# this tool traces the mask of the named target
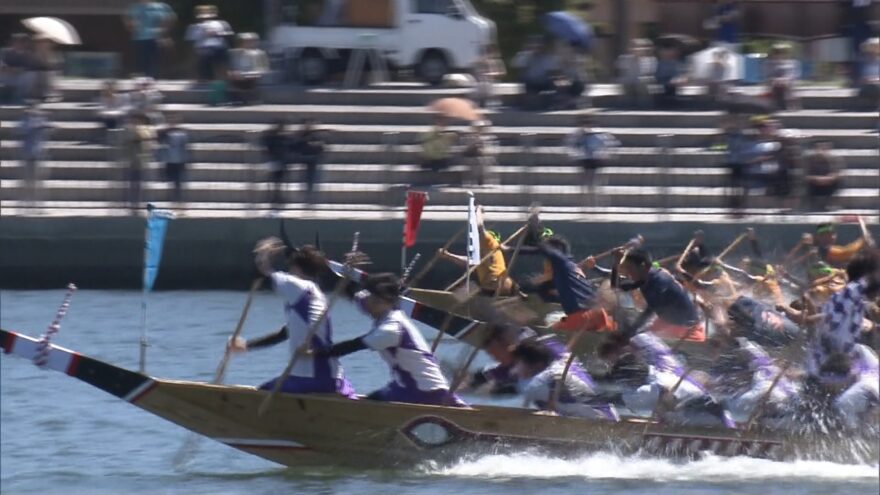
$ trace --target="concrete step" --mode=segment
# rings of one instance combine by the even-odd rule
[[[427,172],[417,165],[325,164],[320,167],[320,182],[329,183],[395,184],[461,183],[469,169],[465,166],[454,166],[436,175]],[[597,175],[597,182],[615,186],[674,186],[723,187],[728,184],[728,171],[722,167],[685,168],[639,167],[610,166],[601,169]],[[519,186],[525,189],[537,185],[576,185],[583,181],[582,168],[563,165],[550,167],[500,166],[494,168],[494,174],[500,185]],[[42,179],[65,181],[104,181],[125,180],[125,170],[123,166],[106,162],[43,162],[40,167]],[[230,163],[194,163],[187,166],[186,182],[268,182],[269,167]],[[844,187],[856,189],[865,188],[880,188],[880,176],[875,169],[848,169],[843,172]],[[8,161],[0,169],[0,179],[24,179],[25,169],[20,161]],[[288,180],[294,182],[305,182],[305,167],[301,165],[290,165]],[[149,165],[146,177],[150,180],[163,180],[163,165],[154,163]]]
[[[162,106],[164,111],[181,113],[188,124],[214,124],[225,123],[270,124],[281,118],[297,117],[291,121],[313,117],[326,125],[431,125],[434,116],[424,107],[381,106],[377,107],[326,105],[261,105],[245,107],[210,107],[194,104],[168,104]],[[723,114],[718,111],[673,112],[669,111],[627,111],[602,109],[593,112],[599,127],[716,128]],[[875,129],[878,121],[877,112],[863,112],[828,110],[804,110],[777,114],[786,128],[805,129]],[[569,127],[575,125],[576,119],[584,111],[527,112],[510,109],[486,111],[485,116],[496,126],[507,127],[539,126],[546,127],[558,126]],[[44,105],[54,122],[64,121],[95,122],[97,105],[75,102],[62,102]],[[0,109],[0,119],[12,121],[20,118],[20,108],[6,107]]]
[[[434,88],[411,84],[389,84],[360,89],[348,89],[336,87],[308,88],[288,86],[270,86],[263,89],[263,100],[268,103],[295,104],[389,106],[423,106],[440,97],[453,96],[467,96],[471,94],[471,89],[458,89]],[[804,108],[811,109],[853,109],[860,105],[854,90],[823,87],[802,87],[797,90]],[[208,92],[192,87],[189,81],[160,81],[158,88],[163,94],[165,103],[207,103],[209,99]],[[59,89],[66,101],[95,101],[102,81],[72,80],[61,80]],[[614,84],[592,84],[588,90],[594,107],[620,107],[627,103],[621,94],[620,86]],[[516,104],[523,88],[517,84],[498,84],[494,90],[504,104]],[[705,107],[705,88],[700,86],[687,86],[682,92],[686,99],[685,106],[689,108]],[[766,94],[767,90],[764,86],[737,87],[736,92],[756,96]],[[131,84],[123,83],[122,88],[128,88]]]
[[[381,144],[391,141],[397,144],[417,144],[423,134],[429,130],[428,126],[380,125],[338,125],[324,128],[326,141],[331,144]],[[671,147],[706,147],[719,140],[716,129],[698,128],[678,128],[674,129],[639,127],[606,127],[601,129],[611,133],[626,147],[658,147],[658,134],[672,134]],[[192,143],[241,142],[247,138],[258,143],[260,133],[267,127],[259,124],[193,124],[184,126],[190,130]],[[522,145],[526,139],[540,146],[561,146],[571,130],[567,128],[531,126],[527,127],[493,127],[492,131],[501,145]],[[875,130],[849,130],[813,129],[804,135],[805,139],[829,139],[836,149],[880,149],[880,134]],[[97,124],[85,122],[60,122],[55,124],[51,139],[61,141],[103,141],[106,132]],[[0,139],[13,140],[16,136],[14,127],[4,125],[0,132]]]
[[[681,147],[672,149],[669,156],[664,156],[655,147],[624,147],[617,150],[618,165],[643,167],[658,166],[668,162],[677,167],[702,167],[724,165],[724,153],[708,150],[703,147]],[[399,164],[416,163],[419,159],[419,145],[394,146],[389,152],[383,145],[354,145],[331,145],[325,157],[327,162],[345,164]],[[568,159],[564,148],[560,146],[542,146],[527,150],[519,146],[501,146],[496,159],[499,164],[511,166],[554,166],[567,163]],[[190,148],[194,162],[237,163],[259,163],[264,160],[262,152],[250,146],[230,143],[196,143]],[[50,141],[47,152],[50,160],[61,161],[103,162],[111,158],[110,148],[102,144],[62,141]],[[880,151],[876,149],[838,149],[833,152],[845,160],[847,168],[877,170]],[[16,141],[3,141],[0,151],[0,161],[15,161],[21,156],[20,143]]]
[[[526,195],[520,186],[493,186],[484,188],[442,187],[431,188],[431,202],[435,205],[461,205],[467,201],[468,191],[474,190],[483,204],[490,206],[518,206],[533,202],[556,207],[574,207],[592,203],[579,186],[532,186]],[[666,189],[653,187],[609,186],[601,188],[600,199],[605,206],[614,207],[722,208],[729,203],[723,187],[673,187]],[[123,181],[59,181],[49,180],[41,182],[40,199],[46,201],[123,201],[128,185]],[[389,187],[377,184],[320,184],[312,199],[318,203],[397,205],[402,203],[406,187]],[[269,200],[271,193],[265,186],[246,183],[218,182],[187,183],[186,200],[200,202],[243,203],[264,202]],[[834,200],[843,208],[870,209],[877,207],[877,191],[869,189],[843,189]],[[0,185],[0,200],[26,200],[26,190],[21,180],[1,180]],[[148,181],[144,183],[144,201],[169,201],[171,191],[167,183]],[[284,192],[284,200],[289,203],[304,202],[307,196],[302,184],[287,183]],[[750,207],[767,208],[778,206],[778,199],[755,194],[749,201]]]

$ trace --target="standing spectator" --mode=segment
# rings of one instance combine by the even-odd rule
[[[293,150],[299,162],[305,164],[306,203],[312,203],[314,189],[318,179],[318,168],[323,158],[325,145],[318,122],[314,119],[304,119],[300,130],[296,135],[293,141]]]
[[[661,46],[658,50],[658,60],[655,73],[655,80],[661,87],[661,91],[657,96],[657,106],[663,108],[677,107],[679,102],[678,95],[679,88],[685,84],[686,80],[683,65],[679,59],[679,52],[677,48],[673,46]]]
[[[730,89],[730,82],[727,75],[730,71],[730,54],[727,49],[721,48],[715,50],[713,54],[713,60],[709,67],[707,85],[707,94],[712,104],[717,106],[722,104],[727,100]]]
[[[565,143],[570,160],[583,168],[584,172],[583,190],[589,200],[595,207],[596,199],[594,186],[596,173],[602,167],[607,166],[612,158],[613,149],[620,146],[619,142],[612,134],[598,130],[594,127],[595,123],[593,117],[586,114],[579,119],[579,127],[568,136]]]
[[[721,125],[726,148],[725,163],[729,171],[730,199],[730,207],[735,213],[745,206],[745,201],[747,197],[746,178],[749,156],[749,152],[753,146],[754,134],[751,129],[747,128],[741,115],[730,115]]]
[[[560,65],[560,77],[557,83],[557,91],[559,95],[558,106],[564,109],[576,109],[580,107],[581,96],[587,88],[588,74],[587,76],[585,55],[577,46],[561,41],[557,41]]]
[[[165,180],[173,185],[172,200],[177,203],[182,203],[182,184],[185,177],[186,166],[190,159],[189,154],[189,136],[187,130],[181,126],[181,114],[173,113],[167,117],[167,126],[159,133],[160,159],[164,164]]]
[[[60,101],[60,96],[55,90],[55,78],[63,63],[62,59],[55,49],[55,43],[49,39],[41,36],[36,36],[32,45],[32,51],[29,61],[29,98],[42,102],[49,101]]]
[[[494,88],[496,83],[506,75],[506,69],[498,53],[498,47],[494,44],[483,47],[481,55],[475,64],[474,71],[476,78],[476,85],[474,95],[474,99],[481,108],[492,107],[497,106],[498,102],[495,98]]]
[[[832,154],[832,145],[830,141],[816,141],[806,161],[805,180],[807,186],[808,206],[812,209],[827,210],[830,206],[831,199],[840,186],[841,180],[840,176],[845,166],[841,158]]]
[[[127,167],[126,172],[128,185],[127,192],[127,199],[130,209],[134,213],[139,209],[142,201],[142,185],[144,170],[149,164],[156,138],[155,131],[147,116],[140,112],[130,114],[125,130],[123,156]]]
[[[715,39],[717,42],[732,46],[737,44],[739,39],[739,28],[740,8],[736,0],[717,0],[712,17],[708,19],[705,24],[707,28],[716,32]]]
[[[791,210],[796,206],[796,199],[794,195],[795,182],[797,177],[803,169],[802,160],[803,153],[799,141],[800,136],[795,132],[780,128],[779,120],[774,120],[773,124],[776,129],[776,136],[780,145],[776,160],[778,167],[775,173],[768,177],[768,194],[779,199],[780,203],[783,208]]]
[[[228,75],[231,93],[231,99],[235,102],[241,102],[245,104],[258,102],[260,100],[259,93],[259,84],[261,79],[268,71],[269,67],[267,55],[262,49],[258,48],[259,37],[254,33],[243,33],[238,36],[238,47],[232,50],[230,68]]]
[[[158,68],[159,48],[164,47],[170,47],[172,42],[169,36],[170,29],[176,21],[176,14],[166,3],[150,0],[137,0],[129,9],[124,19],[125,25],[131,34],[136,60],[137,71],[143,75],[153,78],[158,78]]]
[[[428,169],[436,173],[450,166],[452,154],[452,147],[457,139],[456,132],[446,129],[446,120],[443,116],[438,115],[432,128],[421,137],[421,164],[423,168]]]
[[[19,105],[24,103],[26,96],[30,94],[28,75],[30,54],[30,37],[23,33],[15,33],[11,37],[9,46],[3,48],[0,52],[0,104],[10,104]]]
[[[801,75],[800,62],[793,58],[792,47],[787,43],[775,43],[771,49],[770,57],[767,63],[767,77],[771,98],[777,109],[782,110],[791,110],[796,109],[797,105],[794,89],[797,81]]]
[[[130,104],[132,108],[132,112],[143,114],[154,125],[160,125],[164,122],[159,105],[163,99],[163,95],[155,86],[155,81],[149,77],[140,77],[135,82],[135,87],[130,93]]]
[[[492,179],[494,168],[495,155],[497,154],[497,141],[490,131],[491,122],[483,120],[474,122],[470,132],[465,134],[462,139],[463,153],[467,166],[466,183],[482,186],[486,185]]]
[[[215,5],[198,5],[195,10],[196,23],[189,26],[185,38],[193,43],[197,61],[198,80],[202,83],[222,79],[224,69],[228,61],[229,51],[227,38],[233,34],[232,30],[228,23],[218,18],[218,11]]]
[[[636,108],[644,108],[650,105],[651,89],[650,85],[653,81],[657,66],[657,61],[653,54],[653,44],[647,39],[633,39],[630,44],[629,52],[619,57],[617,63],[617,68],[619,76],[619,81],[623,89],[624,95],[627,101],[632,103]]]
[[[266,131],[262,138],[263,145],[269,162],[270,173],[270,177],[273,184],[273,190],[271,198],[271,203],[276,206],[280,206],[284,204],[283,197],[283,187],[286,180],[287,167],[289,160],[289,152],[291,147],[290,140],[286,127],[286,123],[283,119],[279,119],[270,129]]]
[[[850,30],[851,40],[850,56],[852,61],[850,71],[851,80],[856,83],[863,72],[862,64],[865,62],[860,58],[863,43],[872,36],[872,29],[870,24],[871,18],[871,13],[873,0],[845,0],[848,5],[848,22]]]
[[[875,37],[865,41],[862,45],[862,49],[861,72],[858,86],[860,98],[867,109],[874,109],[880,106],[880,38]]]
[[[26,191],[27,201],[36,201],[38,183],[40,162],[46,158],[46,143],[52,127],[47,121],[45,113],[39,108],[38,103],[31,103],[24,113],[18,130],[22,140],[22,158],[24,165],[24,179]]]
[[[98,99],[98,118],[104,125],[106,130],[109,131],[119,128],[124,122],[125,117],[130,108],[130,103],[127,95],[118,91],[116,81],[112,80],[108,80],[104,84]]]

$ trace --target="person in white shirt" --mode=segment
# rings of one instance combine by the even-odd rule
[[[305,246],[296,250],[288,257],[289,271],[283,271],[277,266],[284,263],[285,247],[279,239],[273,237],[260,241],[254,251],[258,270],[270,279],[276,293],[283,298],[286,325],[276,332],[259,338],[247,340],[240,337],[228,343],[231,351],[240,352],[267,347],[288,340],[292,356],[300,354],[288,377],[278,377],[258,387],[264,390],[273,390],[277,379],[283,380],[280,391],[288,393],[335,393],[354,399],[354,389],[346,379],[337,359],[320,353],[332,346],[332,319],[328,316],[310,339],[306,341],[309,331],[327,308],[327,300],[315,281],[328,264],[322,253],[312,246]],[[314,352],[304,352],[309,348]]]
[[[336,344],[328,350],[315,352],[318,355],[335,358],[366,349],[375,350],[389,366],[392,379],[386,386],[369,394],[366,398],[372,400],[459,407],[468,407],[455,394],[450,392],[450,388],[426,342],[420,332],[399,308],[400,283],[397,277],[389,272],[369,275],[364,282],[364,289],[355,295],[355,300],[359,307],[374,320],[372,328],[368,333],[358,338]]]
[[[240,33],[238,37],[238,47],[231,51],[230,69],[227,74],[233,101],[239,101],[245,103],[253,102],[259,100],[259,82],[269,69],[268,57],[264,51],[258,47],[259,38],[256,33]]]
[[[198,5],[195,14],[197,22],[188,27],[185,36],[188,41],[192,42],[198,62],[198,76],[200,81],[205,82],[222,78],[222,71],[227,61],[229,52],[227,38],[234,33],[227,22],[218,18],[218,8],[213,5]]]

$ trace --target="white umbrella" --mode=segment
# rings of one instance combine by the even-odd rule
[[[81,44],[81,39],[76,29],[68,22],[58,18],[52,17],[35,17],[22,20],[22,22],[26,27],[54,42],[63,45],[77,45]]]
[[[692,76],[698,79],[708,79],[710,72],[710,67],[715,57],[716,51],[723,50],[728,52],[727,67],[723,80],[728,81],[739,80],[743,78],[744,68],[743,57],[737,53],[725,47],[719,46],[714,46],[693,54],[690,58],[690,63],[692,71]]]

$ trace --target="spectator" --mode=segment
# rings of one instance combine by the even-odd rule
[[[779,122],[767,117],[756,119],[757,137],[752,147],[750,165],[747,170],[747,180],[752,188],[769,188],[780,172],[779,158],[782,147],[779,131]]]
[[[880,106],[880,38],[875,37],[865,41],[862,45],[862,49],[861,72],[858,86],[860,99],[864,102],[865,107],[869,109],[874,109]]]
[[[30,90],[29,98],[42,102],[49,101],[60,101],[60,96],[55,89],[55,78],[63,63],[62,59],[55,49],[55,43],[46,37],[36,36],[32,45],[33,49],[29,61],[30,71],[28,75],[29,79],[28,85]]]
[[[142,182],[145,169],[149,164],[156,138],[155,131],[147,115],[141,112],[133,112],[129,118],[125,130],[125,138],[123,144],[123,158],[126,165],[126,173],[128,185],[126,198],[133,213],[139,209],[142,201]]]
[[[841,180],[840,176],[845,166],[841,158],[832,154],[832,145],[830,141],[823,140],[815,142],[813,148],[806,161],[805,180],[807,188],[808,207],[815,210],[829,210],[831,199],[840,186]]]
[[[546,109],[556,98],[556,80],[560,72],[559,61],[552,48],[552,40],[546,40],[534,49],[517,56],[514,63],[521,68],[521,79],[525,88],[525,108]],[[549,100],[541,97],[551,92]]]
[[[23,113],[21,122],[18,130],[22,140],[22,158],[24,165],[24,179],[27,200],[34,202],[37,198],[37,191],[40,162],[46,158],[46,145],[52,126],[48,123],[45,112],[40,109],[37,102],[32,102]]]
[[[638,108],[644,108],[649,106],[651,94],[651,86],[657,66],[657,61],[652,52],[652,43],[645,39],[633,39],[630,44],[629,52],[619,57],[617,63],[617,68],[621,83],[626,100]]]
[[[678,92],[679,88],[685,84],[686,80],[683,66],[679,58],[679,52],[677,48],[673,46],[663,46],[658,49],[658,60],[655,73],[655,80],[661,87],[661,91],[657,96],[657,106],[663,108],[675,107],[679,105]]]
[[[26,96],[30,94],[28,75],[30,60],[30,37],[23,33],[15,33],[11,37],[9,46],[0,51],[0,104],[12,104],[16,105],[23,104]]]
[[[143,75],[153,78],[158,78],[158,69],[157,64],[160,47],[170,47],[172,42],[169,36],[170,29],[176,21],[176,16],[173,10],[165,3],[151,0],[139,0],[128,9],[124,22],[132,37],[133,46],[136,57],[136,70]]]
[[[296,135],[292,143],[294,152],[298,162],[305,164],[306,202],[312,204],[313,194],[318,178],[318,168],[323,159],[325,148],[325,143],[323,139],[322,133],[318,126],[320,124],[314,119],[305,119],[302,123],[301,129]]]
[[[782,110],[791,110],[797,108],[797,102],[794,92],[795,85],[801,74],[800,62],[793,58],[791,45],[787,43],[775,43],[771,49],[770,56],[767,62],[767,77],[771,98],[777,109]]]
[[[218,11],[215,5],[198,5],[195,10],[196,23],[189,26],[186,33],[186,39],[193,43],[197,61],[198,80],[203,83],[224,78],[223,73],[228,61],[229,53],[227,38],[233,34],[232,30],[228,23],[217,17]]]
[[[241,102],[245,104],[258,102],[260,99],[258,86],[262,77],[268,72],[269,67],[267,55],[262,49],[258,48],[259,37],[254,33],[243,33],[238,36],[238,47],[232,51],[230,69],[228,75],[231,92],[231,99],[236,102]]]
[[[796,206],[796,199],[794,195],[795,182],[803,167],[802,161],[803,153],[799,142],[800,136],[794,131],[779,128],[779,121],[774,119],[773,124],[776,129],[776,137],[780,145],[776,160],[778,165],[776,172],[768,177],[768,194],[779,199],[780,203],[783,208],[791,210]]]
[[[476,77],[476,85],[474,95],[474,101],[482,108],[498,106],[498,102],[494,93],[494,87],[497,82],[506,75],[506,70],[502,61],[498,53],[498,47],[493,44],[483,47],[481,56],[477,61],[474,68],[474,72]]]
[[[592,116],[584,115],[579,118],[579,127],[568,136],[565,143],[570,160],[583,168],[584,172],[583,189],[590,202],[595,206],[596,198],[594,187],[596,173],[602,167],[607,166],[612,158],[613,149],[620,146],[619,142],[612,134],[598,130],[594,127],[595,123]]]
[[[850,54],[852,62],[850,72],[851,81],[856,84],[859,78],[864,72],[863,64],[864,60],[860,59],[860,55],[863,43],[872,36],[872,28],[870,24],[872,17],[871,13],[873,0],[845,0],[848,5],[848,17],[847,21],[849,25],[851,40]]]
[[[735,213],[745,206],[748,191],[746,181],[749,164],[749,154],[756,139],[756,134],[753,129],[748,127],[743,120],[743,115],[733,114],[727,117],[721,126],[726,150],[725,162],[729,172],[730,198],[730,207]]]
[[[707,95],[711,103],[717,106],[723,104],[728,98],[730,87],[730,82],[727,75],[730,71],[730,54],[727,49],[721,48],[715,50],[713,54],[713,60],[709,67],[707,85]]]
[[[159,106],[164,96],[156,89],[154,80],[149,77],[140,77],[135,82],[135,87],[130,93],[130,104],[133,112],[142,114],[148,118],[153,125],[162,125],[163,119]]]
[[[266,131],[262,138],[263,145],[269,162],[270,173],[270,177],[273,184],[273,190],[271,198],[272,204],[278,206],[283,205],[283,186],[286,181],[287,166],[289,161],[289,153],[291,146],[290,138],[286,129],[286,123],[283,119],[279,119],[270,129]]]
[[[581,105],[581,97],[587,87],[588,78],[584,53],[575,46],[558,40],[557,47],[561,69],[560,76],[556,82],[556,86],[558,97],[558,106],[564,109],[578,109]]]
[[[181,126],[181,118],[179,114],[173,113],[167,117],[167,126],[159,132],[158,140],[160,147],[159,157],[164,164],[165,180],[173,185],[171,200],[177,203],[182,203],[182,184],[185,177],[185,169],[190,160],[189,153],[189,136],[187,130]]]
[[[491,122],[483,120],[474,122],[470,131],[462,137],[463,153],[467,167],[466,183],[482,186],[487,185],[493,177],[495,159],[498,145],[495,137],[490,131]]]
[[[740,8],[737,1],[733,0],[717,0],[712,17],[706,20],[705,27],[716,32],[715,37],[716,41],[730,46],[731,48],[738,43],[739,37],[739,28]]]
[[[436,173],[450,166],[452,154],[452,147],[457,139],[456,133],[446,128],[446,119],[442,116],[438,115],[435,120],[434,126],[426,133],[421,138],[421,164],[423,168],[428,169]]]
[[[119,128],[124,122],[125,117],[130,108],[130,102],[127,95],[118,91],[116,82],[112,80],[108,80],[104,84],[98,99],[98,118],[104,125],[107,131]]]

